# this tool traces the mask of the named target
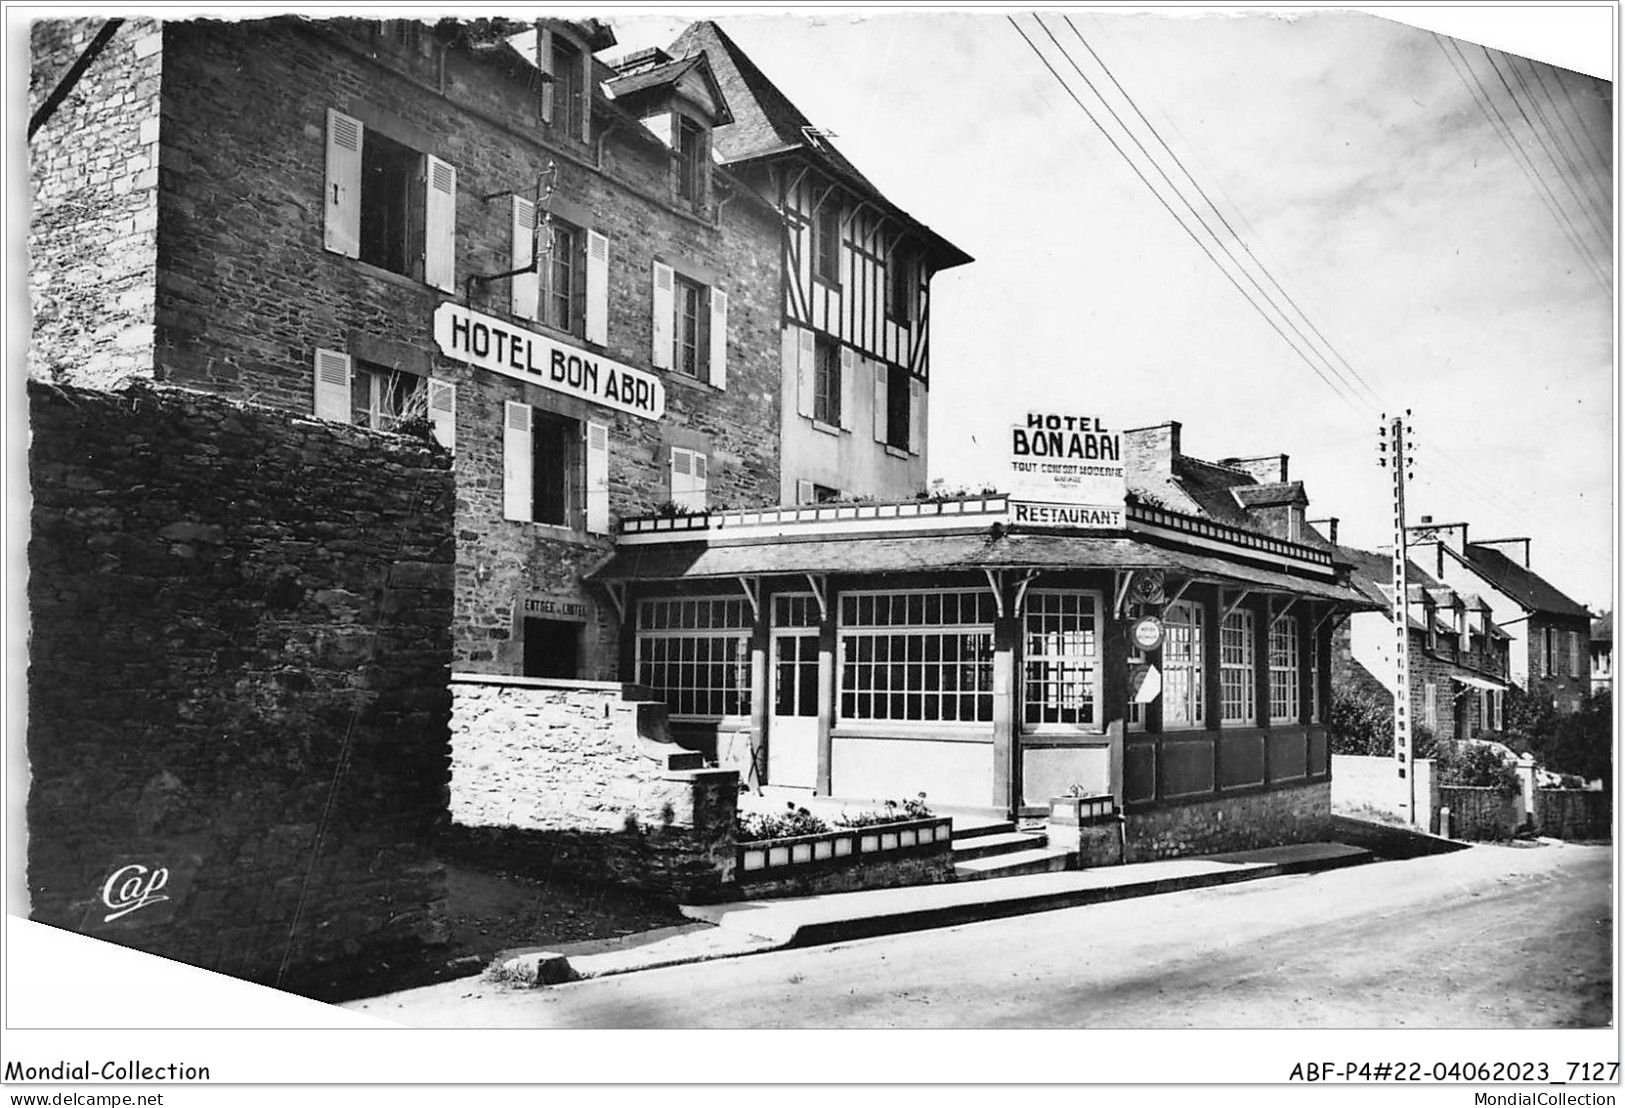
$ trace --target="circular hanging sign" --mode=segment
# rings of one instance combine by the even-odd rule
[[[1147,652],[1155,650],[1162,645],[1164,634],[1164,628],[1160,619],[1154,616],[1145,616],[1135,621],[1132,625],[1130,635],[1131,641],[1138,650]]]

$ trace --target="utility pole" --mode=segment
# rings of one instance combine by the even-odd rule
[[[1411,414],[1408,408],[1404,417],[1395,417],[1380,429],[1380,464],[1393,470],[1393,519],[1394,537],[1392,571],[1392,621],[1395,638],[1395,673],[1393,723],[1394,733],[1394,753],[1407,821],[1416,825],[1416,800],[1412,756],[1410,708],[1407,548],[1405,520],[1405,485],[1412,462],[1407,450],[1405,418]]]

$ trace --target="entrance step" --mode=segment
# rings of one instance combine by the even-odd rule
[[[952,836],[956,846],[963,840],[1006,834],[1016,832],[1016,825],[1008,820],[981,818],[966,818],[954,815],[952,826]]]
[[[1046,845],[1035,848],[959,861],[956,850],[955,878],[958,882],[1062,872],[1078,868],[1076,851]]]
[[[979,834],[969,837],[956,836],[953,841],[952,856],[955,864],[983,858],[1012,854],[1048,846],[1048,838],[1046,833],[1029,834],[1012,830],[1004,832]]]

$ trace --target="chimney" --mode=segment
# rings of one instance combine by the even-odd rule
[[[1174,476],[1174,461],[1180,456],[1181,424],[1176,420],[1153,426],[1123,431],[1125,450],[1125,473],[1132,480],[1137,478],[1143,481],[1169,480]]]
[[[1218,464],[1246,472],[1261,484],[1274,484],[1289,482],[1289,457],[1286,453],[1248,458],[1231,458],[1221,460]]]
[[[1337,537],[1339,520],[1336,516],[1325,519],[1309,521],[1310,525],[1315,527],[1323,532],[1330,543],[1336,545],[1338,541]]]

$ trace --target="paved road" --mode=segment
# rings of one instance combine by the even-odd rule
[[[416,1026],[603,1028],[979,1028],[1092,1027],[1121,1028],[1545,1028],[1606,1026],[1612,1009],[1612,849],[1553,843],[1520,847],[1484,846],[1449,855],[1144,898],[957,927],[612,977],[527,992],[511,992],[474,982],[454,982],[366,1003],[366,1012]]]

